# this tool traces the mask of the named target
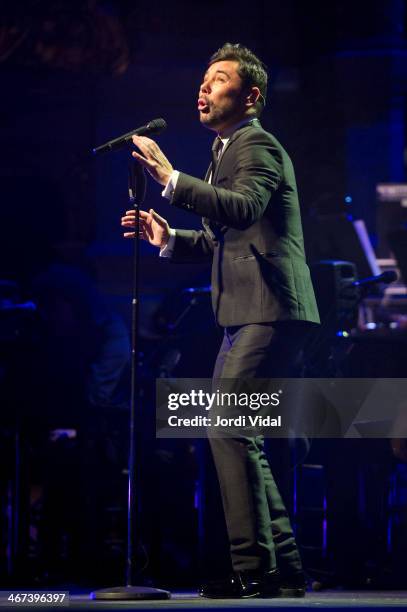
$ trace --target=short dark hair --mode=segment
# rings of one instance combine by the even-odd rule
[[[238,72],[245,86],[250,87],[255,86],[259,88],[260,92],[260,96],[256,105],[256,114],[260,115],[266,103],[267,89],[267,82],[268,78],[266,65],[250,50],[246,47],[239,44],[225,43],[222,47],[217,50],[211,57],[209,61],[209,66],[219,61],[226,61],[228,60],[237,61],[239,65]]]

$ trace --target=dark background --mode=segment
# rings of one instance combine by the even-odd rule
[[[241,42],[256,52],[269,67],[269,93],[262,123],[283,143],[295,165],[304,222],[311,234],[314,220],[321,213],[342,212],[364,220],[374,245],[376,241],[376,183],[405,181],[406,97],[406,5],[402,0],[359,2],[242,1],[193,3],[151,3],[132,1],[34,1],[1,3],[0,24],[0,157],[0,278],[15,285],[2,285],[2,297],[11,295],[13,303],[33,300],[38,308],[32,316],[2,320],[1,384],[3,421],[2,435],[3,471],[2,482],[4,527],[0,560],[6,580],[119,581],[124,549],[128,380],[128,356],[132,243],[123,240],[119,218],[127,207],[127,151],[95,159],[88,154],[93,147],[157,117],[165,117],[169,128],[157,139],[175,168],[202,177],[207,169],[213,135],[200,127],[196,107],[199,84],[210,55],[225,42]],[[158,259],[156,251],[143,243],[140,360],[144,380],[151,382],[157,375],[209,376],[218,340],[205,294],[192,308],[182,288],[209,284],[207,267],[170,266]],[[146,444],[144,464],[157,466],[144,473],[145,516],[145,538],[149,561],[147,576],[177,582],[194,582],[203,562],[204,521],[199,500],[205,449],[175,443],[167,447]],[[145,206],[153,207],[175,227],[200,227],[200,219],[170,207],[150,180]],[[375,517],[384,531],[376,552],[361,553],[361,567],[373,562],[375,574],[383,548],[390,554],[386,514]],[[151,431],[154,405],[149,382],[143,387],[145,439]],[[374,499],[388,497],[396,467],[383,450],[384,488]],[[51,443],[50,430],[71,428],[78,432],[74,440],[63,436]],[[187,309],[187,315],[174,331],[170,326]],[[404,375],[403,370],[390,370],[386,375]],[[364,540],[358,539],[356,547],[365,552]],[[140,567],[146,564],[145,553],[140,551]],[[15,491],[16,477],[22,488],[18,497]],[[82,567],[71,559],[89,559]],[[364,375],[381,375],[377,367]],[[334,559],[329,568],[343,566]]]

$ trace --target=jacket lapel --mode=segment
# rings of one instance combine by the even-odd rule
[[[211,173],[212,164],[210,164],[206,172],[204,179],[205,182],[209,182],[210,173]]]
[[[200,220],[202,221],[202,225],[204,229],[209,235],[212,240],[216,240],[216,237],[213,231],[212,231],[210,223],[211,223],[209,219],[205,217],[204,217]],[[204,179],[205,182],[209,182],[210,174],[211,174],[212,164],[209,164],[209,166],[206,172]]]
[[[255,118],[249,123],[240,128],[233,133],[223,150],[221,158],[217,165],[215,174],[212,178],[211,184],[216,185],[216,180],[226,152],[242,134],[243,134],[254,127],[261,127],[259,120]],[[222,226],[216,222],[212,221],[205,217],[202,217],[202,225],[213,241],[217,239],[224,233],[224,228],[222,232]],[[210,164],[204,178],[205,182],[208,182],[213,164]]]

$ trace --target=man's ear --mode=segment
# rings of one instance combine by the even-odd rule
[[[246,104],[249,108],[250,107],[254,106],[257,102],[261,95],[259,88],[255,86],[253,86],[252,88],[251,86],[249,93],[246,98]]]

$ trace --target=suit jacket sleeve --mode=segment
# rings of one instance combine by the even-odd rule
[[[242,135],[234,142],[230,144],[230,151],[226,150],[224,154],[225,159],[221,162],[226,169],[226,177],[217,177],[223,181],[228,181],[228,188],[212,185],[184,173],[180,173],[177,184],[172,197],[171,204],[207,218],[224,226],[242,230],[247,228],[261,218],[267,206],[271,196],[277,189],[282,179],[283,165],[281,152],[267,133],[262,130],[252,129],[249,133]]]
[[[212,261],[213,251],[213,242],[208,233],[202,230],[186,230],[176,229],[176,235],[174,245],[174,249],[170,261],[175,263],[202,262]]]

